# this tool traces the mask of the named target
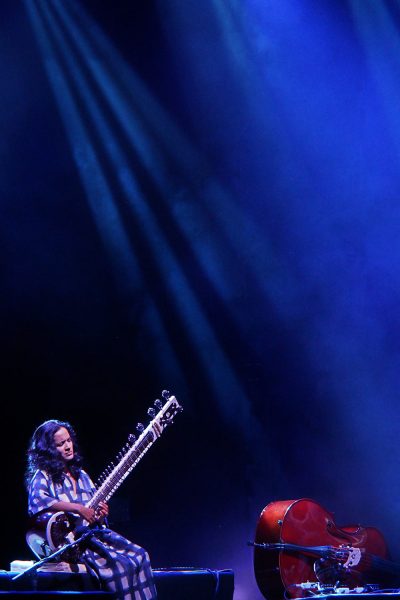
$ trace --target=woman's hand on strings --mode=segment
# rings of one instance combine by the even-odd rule
[[[100,501],[97,508],[96,509],[95,516],[96,514],[96,520],[101,522],[108,516],[109,512],[109,508],[107,503],[103,501]]]

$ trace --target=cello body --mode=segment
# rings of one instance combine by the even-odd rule
[[[254,555],[254,571],[257,584],[263,596],[269,600],[282,600],[284,595],[294,598],[308,596],[306,590],[297,585],[308,582],[320,582],[323,574],[329,580],[331,575],[333,586],[337,581],[338,574],[346,579],[340,583],[352,588],[362,584],[385,583],[385,574],[373,567],[378,557],[384,565],[392,565],[384,538],[377,528],[352,525],[338,527],[335,523],[333,515],[312,499],[304,498],[296,500],[273,501],[262,510],[256,529]],[[307,552],[306,547],[322,546],[337,550],[336,554],[340,553],[340,549],[351,547],[363,558],[354,569],[345,569],[335,560],[322,566],[319,573],[317,568],[323,560],[312,552]],[[267,545],[272,549],[257,547],[257,543]],[[286,543],[292,545],[290,550],[283,549]],[[293,550],[293,545],[298,545],[299,551]]]

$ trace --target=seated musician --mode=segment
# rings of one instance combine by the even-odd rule
[[[101,500],[95,508],[87,506],[95,491],[94,483],[81,465],[82,461],[74,429],[69,423],[56,420],[47,420],[35,429],[30,442],[27,457],[26,484],[28,492],[28,512],[31,517],[58,512],[73,513],[81,517],[93,531],[81,544],[78,562],[84,563],[88,571],[99,579],[103,588],[114,593],[116,600],[155,600],[157,596],[149,555],[144,549],[106,527],[109,506]]]

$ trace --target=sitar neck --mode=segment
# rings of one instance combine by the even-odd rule
[[[151,408],[148,412],[154,417],[147,427],[143,430],[143,425],[140,425],[141,434],[135,442],[127,451],[123,453],[116,466],[109,467],[107,471],[107,475],[95,492],[93,496],[85,506],[96,509],[101,501],[107,502],[113,495],[128,475],[134,468],[167,426],[173,423],[174,416],[183,410],[175,396],[171,396],[168,391],[163,391],[162,396],[166,403],[163,407],[161,400],[155,400],[155,406],[160,409],[155,417],[155,410]]]
[[[107,502],[119,487],[124,480],[155,441],[156,435],[152,429],[145,431],[134,446],[130,448],[96,491],[94,495],[86,505],[91,508],[96,508],[101,501]]]

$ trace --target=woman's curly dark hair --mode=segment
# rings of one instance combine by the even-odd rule
[[[37,427],[32,436],[28,447],[27,456],[27,466],[25,474],[25,484],[28,489],[32,477],[37,470],[43,470],[47,472],[55,483],[61,483],[65,477],[64,468],[65,464],[61,458],[54,441],[54,435],[59,429],[63,427],[68,430],[74,447],[74,457],[69,463],[69,467],[74,478],[78,479],[81,469],[82,458],[79,451],[76,434],[70,423],[53,419],[46,421]]]

